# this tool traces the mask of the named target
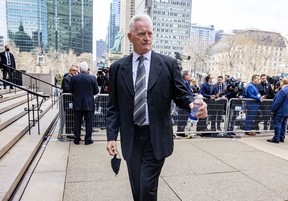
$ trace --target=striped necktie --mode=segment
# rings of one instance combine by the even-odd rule
[[[145,57],[141,56],[138,59],[139,61],[136,78],[135,87],[134,107],[133,119],[135,124],[141,127],[146,120],[146,106],[147,102],[146,91],[146,81],[145,68],[144,63]]]
[[[7,65],[11,65],[11,61],[9,52],[6,52],[7,64]]]

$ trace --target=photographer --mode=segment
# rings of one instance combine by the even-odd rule
[[[102,94],[108,94],[109,92],[109,70],[107,69],[99,69],[97,73],[97,82],[99,87],[101,87],[100,92]]]
[[[227,80],[227,87],[226,96],[228,99],[229,100],[233,98],[238,98],[238,100],[235,100],[231,101],[229,118],[228,123],[229,121],[228,130],[228,134],[234,134],[232,131],[234,130],[235,122],[236,124],[236,119],[243,107],[242,106],[242,99],[244,92],[244,83],[239,80],[237,80],[232,77]]]

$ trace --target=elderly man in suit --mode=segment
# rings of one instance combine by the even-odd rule
[[[283,78],[281,81],[280,86],[281,84],[281,89],[276,95],[273,100],[271,111],[272,115],[273,115],[274,125],[275,130],[273,138],[267,140],[268,142],[275,143],[284,142],[287,128],[288,110],[288,78]]]
[[[171,112],[171,104],[172,98],[177,105],[190,111],[193,106],[193,97],[189,96],[187,92],[181,76],[180,69],[176,60],[171,57],[165,56],[152,51],[153,24],[151,18],[145,14],[139,14],[132,17],[129,26],[128,38],[133,45],[133,53],[113,63],[110,69],[110,81],[109,100],[107,116],[107,150],[111,156],[118,153],[116,140],[120,129],[122,154],[127,164],[130,183],[134,200],[148,201],[153,201],[157,200],[157,193],[159,176],[166,157],[172,154],[173,148],[173,134]],[[207,117],[206,103],[200,108],[197,117]]]
[[[0,68],[3,72],[3,79],[9,81],[9,82],[13,82],[13,69],[10,69],[13,68],[16,69],[16,65],[14,57],[12,53],[10,53],[10,50],[9,45],[5,45],[5,51],[1,52],[0,55]],[[6,83],[4,83],[4,89],[6,89]],[[10,86],[10,89],[13,89],[13,86]],[[9,67],[7,67],[8,65]],[[10,66],[11,68],[9,68]],[[8,75],[8,79],[7,77]]]
[[[92,136],[93,124],[94,114],[95,108],[94,97],[99,91],[97,81],[95,76],[88,74],[88,64],[85,62],[81,62],[79,68],[80,66],[80,73],[72,77],[70,85],[70,91],[73,95],[74,120],[74,142],[77,146],[81,140],[81,123],[84,116],[85,120],[85,127],[86,131],[85,140],[85,145],[93,144]]]

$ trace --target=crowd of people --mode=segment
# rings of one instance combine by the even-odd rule
[[[255,136],[256,134],[260,134],[259,130],[274,130],[274,119],[271,110],[275,95],[282,87],[282,80],[274,76],[270,77],[265,74],[257,75],[253,75],[250,83],[246,84],[239,79],[235,79],[226,74],[224,78],[221,75],[217,76],[217,80],[210,74],[205,77],[203,84],[202,82],[198,88],[197,80],[191,77],[189,71],[184,70],[182,73],[183,82],[184,82],[188,93],[192,94],[192,96],[196,96],[201,93],[204,97],[204,101],[208,104],[208,118],[200,119],[199,120],[196,126],[196,131],[201,132],[202,130],[201,136],[217,136],[217,132],[223,131],[224,127],[224,115],[229,114],[228,124],[227,125],[228,137],[234,136],[235,125],[239,126],[241,130],[245,130],[245,135]],[[177,136],[186,137],[185,128],[189,121],[187,112],[177,108],[176,115],[172,115],[177,125]],[[230,107],[226,108],[229,102]],[[229,109],[228,113],[226,113],[226,109]]]

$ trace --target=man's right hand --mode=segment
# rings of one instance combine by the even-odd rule
[[[111,156],[113,156],[117,154],[118,154],[117,145],[116,141],[112,140],[114,141],[109,141],[108,140],[106,149]]]

